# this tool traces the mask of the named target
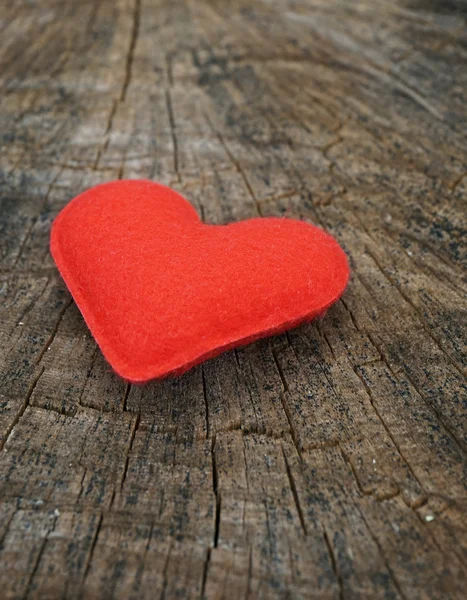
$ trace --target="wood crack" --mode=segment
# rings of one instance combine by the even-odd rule
[[[130,438],[124,464],[123,469],[120,485],[119,487],[121,492],[123,489],[126,478],[130,459],[130,457],[133,445],[139,425],[140,421],[140,416],[141,415],[137,414],[132,427]]]
[[[42,367],[36,376],[33,380],[31,384],[25,399],[20,409],[15,416],[11,423],[7,429],[3,440],[0,439],[0,450],[2,450],[9,440],[13,430],[20,420],[29,405],[30,399],[39,381],[45,370],[45,367]]]
[[[98,524],[94,533],[90,549],[87,558],[83,573],[81,585],[81,591],[80,598],[83,598],[84,594],[84,585],[86,581],[88,575],[93,562],[93,557],[95,549],[96,548],[102,526],[103,520],[103,516],[102,512],[99,516]]]
[[[170,127],[173,149],[173,168],[177,181],[181,183],[181,179],[179,171],[178,146],[176,131],[176,127],[172,103],[171,94],[168,88],[165,93],[166,99],[167,110]]]
[[[34,588],[32,587],[34,578],[37,572],[43,555],[47,544],[50,533],[54,530],[58,519],[59,518],[55,516],[49,528],[47,528],[47,532],[42,541],[40,549],[38,553],[37,558],[33,567],[31,570],[29,579],[27,584],[25,593],[24,598],[27,598]]]
[[[365,515],[363,511],[357,504],[356,506],[364,522],[367,529],[377,548],[380,555],[383,559],[387,572],[390,576],[399,594],[403,600],[409,600],[409,598],[405,595],[393,570],[383,551],[382,546],[379,541],[370,527]]]
[[[398,443],[377,407],[374,400],[372,391],[357,367],[353,367],[353,370],[361,382],[364,387],[372,407],[377,417],[381,423],[388,436],[391,440],[398,453],[414,478],[420,486],[421,489],[425,492],[423,485],[412,468],[412,467],[402,451]],[[416,502],[418,506],[420,501]],[[405,498],[402,499],[407,502]]]
[[[394,288],[398,290],[403,299],[409,304],[419,319],[421,326],[425,332],[433,341],[442,354],[447,358],[450,363],[463,378],[465,375],[461,368],[452,357],[442,346],[437,338],[433,334],[430,328],[425,325],[425,321],[420,313],[420,309],[416,306],[409,296],[403,292],[398,282],[389,275],[379,261],[373,252],[365,244],[365,250],[372,259],[382,274]]]
[[[300,502],[298,492],[288,460],[285,452],[283,446],[282,451],[283,456],[290,487],[294,500],[300,522],[303,532],[306,537],[307,534],[307,528],[305,522],[303,511]]]
[[[141,0],[135,0],[133,15],[133,26],[130,40],[125,69],[125,76],[120,97],[120,102],[125,102],[128,88],[131,80],[133,63],[134,59],[134,54],[140,26],[141,14]]]
[[[218,545],[221,517],[221,496],[219,488],[219,477],[217,467],[216,456],[215,452],[216,440],[215,434],[212,439],[211,448],[212,472],[212,487],[215,499],[215,520],[214,527],[213,542],[212,547],[216,548]]]
[[[323,526],[323,535],[326,545],[334,574],[339,587],[339,600],[344,600],[344,595],[343,580],[338,568],[336,558],[333,547],[328,534],[325,528]]]
[[[44,345],[42,349],[36,358],[35,363],[38,364],[41,362],[48,348],[51,346],[66,312],[73,303],[73,299],[71,296],[68,301],[65,303],[58,316],[58,318],[52,331],[47,341]]]
[[[242,178],[247,189],[251,197],[255,204],[259,216],[263,216],[260,204],[252,188],[245,172],[240,163],[236,159],[230,150],[221,133],[216,130],[211,120],[207,114],[205,114],[205,118],[209,126],[212,131],[217,137],[223,148],[227,156],[238,172]]]

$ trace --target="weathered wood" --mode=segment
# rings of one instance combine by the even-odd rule
[[[466,512],[466,274],[466,35],[464,2],[429,0],[289,1],[94,0],[21,2],[2,1],[0,17],[0,183],[1,401],[0,424],[0,586],[2,598],[353,598],[444,599],[465,597],[467,548]],[[130,387],[110,372],[47,253],[50,223],[72,196],[101,181],[144,176],[174,186],[191,200],[207,223],[222,223],[258,215],[285,215],[308,219],[329,229],[348,251],[354,274],[345,296],[322,321],[221,356],[176,379]]]

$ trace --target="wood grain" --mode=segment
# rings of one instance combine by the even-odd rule
[[[3,0],[0,21],[0,314],[1,411],[0,416],[0,586],[2,598],[112,598],[455,599],[465,597],[467,549],[466,498],[466,219],[467,179],[466,154],[467,13],[463,0],[379,0],[256,0],[79,0],[30,2]],[[102,181],[142,176],[170,185],[188,197],[206,222],[220,224],[254,216],[283,215],[307,219],[332,231],[349,254],[354,276],[344,297],[321,321],[223,355],[178,378],[132,387],[110,372],[56,270],[47,249],[51,222],[73,195]]]

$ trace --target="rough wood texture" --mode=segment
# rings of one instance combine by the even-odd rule
[[[465,455],[467,445],[465,372],[466,254],[464,245],[467,182],[465,129],[467,69],[466,2],[459,0],[363,0],[351,2],[332,0],[127,0],[23,1],[3,0],[0,14],[1,326],[0,502],[1,598],[185,598],[444,599],[465,597],[467,553]],[[290,215],[318,222],[336,235],[351,257],[354,277],[345,296],[321,322],[219,357],[179,378],[140,387],[126,385],[110,372],[54,267],[47,249],[51,220],[70,198],[95,183],[118,178],[152,178],[175,187],[193,202],[206,222],[221,223],[258,215]]]

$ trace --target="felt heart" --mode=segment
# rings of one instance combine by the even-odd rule
[[[335,240],[319,228],[298,220],[282,218],[257,218],[221,226],[203,224],[192,206],[179,194],[165,186],[147,181],[131,180],[101,184],[79,195],[62,210],[53,225],[51,237],[51,253],[83,316],[107,360],[118,374],[134,383],[184,372],[194,365],[226,350],[290,328],[321,315],[339,298],[347,284],[349,272],[346,256]]]

